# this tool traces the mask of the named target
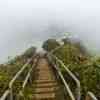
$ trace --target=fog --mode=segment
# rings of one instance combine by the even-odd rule
[[[54,37],[59,37],[63,36],[63,33],[67,32],[72,33],[73,37],[81,39],[86,47],[92,52],[98,54],[100,49],[100,38],[99,40],[100,34],[100,0],[0,0],[0,63],[7,61],[7,57],[9,56],[13,57],[18,54],[19,54],[32,45],[38,47],[39,49],[43,41],[49,38]]]

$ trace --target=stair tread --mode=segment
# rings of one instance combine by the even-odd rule
[[[50,76],[49,77],[45,76],[44,77],[40,76],[36,79],[41,80],[49,80],[56,79],[54,77]]]
[[[45,88],[36,88],[34,91],[34,93],[49,93],[57,91],[58,87],[49,87],[51,88],[47,87],[43,87]]]
[[[49,75],[53,75],[52,72],[46,71],[41,71],[33,73],[36,74],[42,74],[40,75],[44,74],[45,76],[45,74]]]
[[[57,82],[53,83],[49,83],[39,84],[33,84],[33,86],[38,87],[49,87],[58,86]]]
[[[41,100],[41,99],[45,100],[49,99],[47,100],[54,99],[56,97],[55,93],[46,93],[44,94],[34,94],[33,98],[39,100],[40,99]]]
[[[54,73],[53,72],[53,71],[49,65],[48,61],[44,58],[41,58],[35,70],[33,71],[35,71],[34,74],[34,79],[32,87],[34,88],[33,91],[33,100],[56,100],[57,98],[58,91],[60,90],[60,87]]]
[[[55,83],[57,81],[53,80],[35,80],[34,83]]]

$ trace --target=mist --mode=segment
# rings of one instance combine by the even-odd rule
[[[9,56],[13,57],[21,53],[25,50],[31,46],[35,46],[38,48],[40,48],[43,42],[44,41],[49,38],[59,37],[63,36],[65,32],[71,33],[73,37],[78,38],[83,41],[84,44],[90,52],[97,54],[99,53],[100,48],[99,43],[100,45],[100,38],[99,40],[100,34],[100,27],[99,29],[100,23],[100,5],[99,7],[100,1],[98,0],[49,0],[0,0],[0,63],[7,61],[7,57]]]

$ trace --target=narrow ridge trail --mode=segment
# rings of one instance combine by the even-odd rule
[[[64,100],[63,97],[64,99],[63,92],[61,90],[61,86],[57,80],[55,75],[53,71],[51,66],[49,64],[48,60],[45,58],[41,57],[39,60],[37,67],[35,68],[34,75],[35,77],[34,78],[33,87],[34,85],[33,100]]]

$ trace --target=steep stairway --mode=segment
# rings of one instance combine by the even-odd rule
[[[34,77],[35,75],[33,85],[34,89],[33,94],[33,100],[63,100],[64,97],[61,95],[64,93],[61,93],[61,88],[57,80],[56,79],[56,78],[51,68],[51,67],[48,62],[47,59],[43,58],[40,58],[40,59],[36,68],[34,72]]]

